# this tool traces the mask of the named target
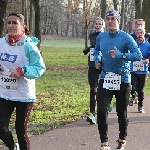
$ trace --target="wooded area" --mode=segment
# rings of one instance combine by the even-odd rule
[[[11,12],[21,12],[25,17],[25,21],[32,35],[34,35],[40,39],[41,39],[41,35],[58,35],[63,37],[80,38],[85,38],[85,48],[87,44],[88,34],[93,30],[94,21],[96,17],[100,16],[105,20],[105,13],[109,10],[114,8],[120,12],[121,12],[121,21],[120,28],[128,33],[131,32],[131,28],[133,19],[142,18],[146,21],[146,32],[150,32],[149,8],[150,0],[21,0],[0,0],[0,35],[1,37],[6,33],[4,25],[5,23],[5,17]]]

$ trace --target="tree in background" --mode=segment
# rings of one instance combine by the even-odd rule
[[[4,19],[6,11],[6,7],[8,2],[8,0],[0,0],[0,37],[2,37],[4,33],[3,34],[4,22],[5,24]]]
[[[142,7],[142,15],[141,19],[142,17],[145,21],[145,24],[146,32],[150,32],[150,9],[149,11],[150,4],[150,0],[143,0]]]
[[[140,19],[142,15],[142,6],[143,0],[135,0],[135,19]]]

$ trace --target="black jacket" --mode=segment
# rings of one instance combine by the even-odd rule
[[[85,55],[88,54],[90,52],[90,48],[94,48],[96,44],[96,38],[99,34],[101,32],[94,32],[89,35],[90,45],[89,47],[83,50],[83,52]],[[90,54],[89,54],[88,59],[88,66],[94,68],[95,68],[95,62],[94,61],[90,61]]]

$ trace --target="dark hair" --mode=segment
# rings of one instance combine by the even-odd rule
[[[20,23],[21,21],[24,25],[24,16],[20,13],[13,12],[9,14],[8,17],[11,16],[15,16],[19,18],[20,19]],[[28,34],[29,36],[30,32],[25,24],[24,31],[27,36]]]
[[[30,35],[30,32],[26,25],[25,24],[24,30],[25,28],[25,33],[26,35]]]
[[[24,24],[24,16],[22,14],[14,12],[11,13],[7,16],[9,17],[10,16],[14,16],[18,17],[23,24]]]

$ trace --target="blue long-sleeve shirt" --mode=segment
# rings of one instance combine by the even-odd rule
[[[137,61],[142,59],[142,54],[135,41],[129,34],[121,30],[119,30],[115,33],[104,32],[100,34],[99,34],[96,40],[96,45],[94,50],[94,54],[95,64],[99,62],[101,60],[103,70],[100,75],[100,78],[103,79],[105,78],[106,72],[111,72],[122,75],[121,76],[121,81],[127,83],[131,82],[130,67],[130,62],[133,61]],[[110,50],[114,50],[114,46],[117,48],[116,53],[116,57],[114,58],[112,58],[109,52]],[[127,58],[123,58],[123,55],[127,56],[125,57]],[[102,56],[102,61],[101,59]]]
[[[142,53],[143,59],[141,60],[146,60],[146,64],[144,66],[144,71],[133,71],[133,62],[131,62],[130,69],[131,72],[135,72],[137,74],[148,74],[149,73],[148,69],[149,65],[148,66],[149,60],[148,59],[150,55],[150,43],[144,40],[142,43],[141,41],[141,43],[136,40],[137,43],[139,48],[140,48],[140,49]]]

